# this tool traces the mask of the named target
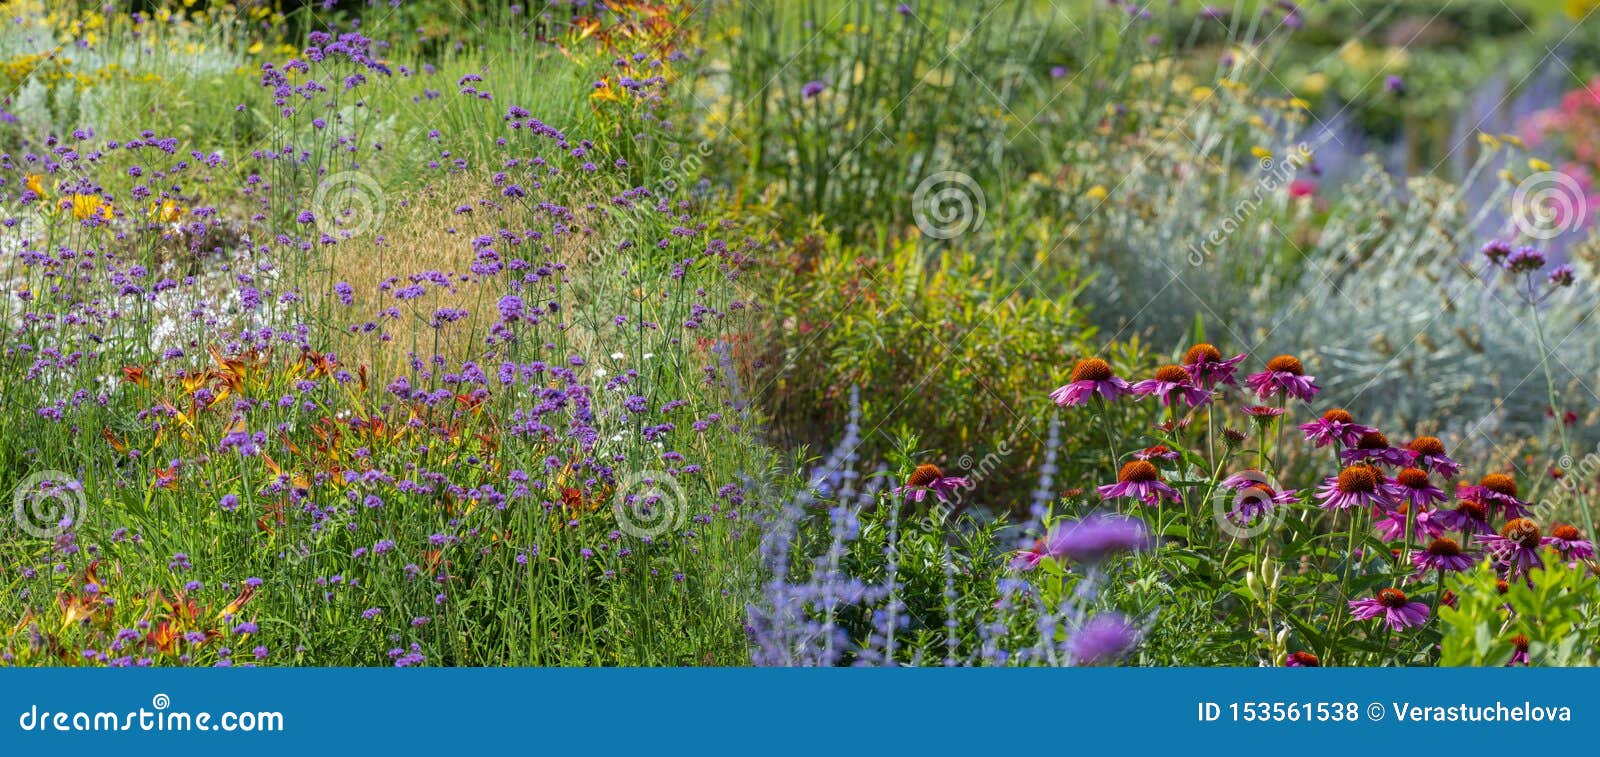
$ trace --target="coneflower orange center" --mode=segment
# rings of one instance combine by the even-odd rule
[[[1362,435],[1358,441],[1357,448],[1364,450],[1376,450],[1387,449],[1390,445],[1386,436],[1380,432],[1376,431],[1370,431]]]
[[[1480,482],[1480,486],[1496,493],[1511,497],[1516,497],[1518,491],[1516,483],[1510,475],[1495,473],[1484,476]]]
[[[1107,362],[1099,358],[1088,358],[1077,363],[1070,376],[1069,383],[1075,383],[1081,381],[1103,381],[1111,379],[1114,375],[1112,368]]]
[[[1459,504],[1457,509],[1477,521],[1486,521],[1487,517],[1487,508],[1483,503],[1473,500],[1464,500]]]
[[[1346,410],[1339,408],[1335,408],[1327,411],[1321,417],[1327,421],[1348,424],[1353,423],[1353,416]]]
[[[1403,486],[1412,489],[1422,489],[1427,488],[1430,484],[1428,475],[1425,471],[1415,468],[1407,468],[1400,471],[1396,476],[1396,481]]]
[[[1575,526],[1564,524],[1557,524],[1552,528],[1551,535],[1555,538],[1567,541],[1579,540],[1582,537],[1579,531]]]
[[[907,480],[906,485],[913,487],[926,487],[943,477],[942,471],[938,466],[931,464],[923,464],[915,468]]]
[[[1507,522],[1501,529],[1501,536],[1517,543],[1523,547],[1531,549],[1538,547],[1542,536],[1539,526],[1531,520],[1526,518],[1516,518]]]
[[[1302,363],[1297,358],[1287,355],[1278,355],[1267,362],[1266,367],[1271,371],[1289,373],[1295,375],[1303,375],[1304,371]]]
[[[1526,635],[1518,634],[1509,639],[1515,649],[1520,652],[1527,652],[1530,645],[1530,640]]]
[[[1383,606],[1389,608],[1399,608],[1403,607],[1408,603],[1408,599],[1405,593],[1398,589],[1394,588],[1386,588],[1379,591],[1376,596],[1379,603]]]
[[[1188,349],[1183,358],[1183,364],[1188,365],[1194,365],[1204,362],[1220,362],[1222,358],[1221,352],[1214,346],[1208,343],[1198,343]]]
[[[1143,460],[1134,460],[1123,465],[1119,472],[1118,478],[1119,482],[1146,482],[1158,480],[1158,469],[1150,462]]]
[[[1291,658],[1301,665],[1308,667],[1320,667],[1320,661],[1317,656],[1309,652],[1299,651],[1290,654]]]
[[[1337,482],[1340,491],[1346,493],[1371,493],[1377,490],[1380,477],[1375,469],[1368,466],[1350,466],[1340,472]]]
[[[1185,383],[1188,379],[1188,374],[1180,367],[1176,365],[1166,365],[1157,369],[1154,374],[1154,378],[1159,381],[1171,383]]]
[[[1448,538],[1439,538],[1432,541],[1427,548],[1428,553],[1437,556],[1459,556],[1462,552],[1459,543],[1452,539]]]
[[[1443,444],[1438,438],[1431,436],[1421,436],[1412,441],[1409,446],[1410,450],[1422,455],[1432,456],[1443,455],[1445,451]]]

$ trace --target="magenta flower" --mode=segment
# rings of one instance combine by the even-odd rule
[[[1397,506],[1378,511],[1373,526],[1380,539],[1391,542],[1405,539],[1411,506],[1405,502]],[[1448,530],[1438,522],[1439,510],[1419,508],[1409,525],[1412,537],[1421,538],[1434,538],[1444,535]]]
[[[1489,523],[1488,507],[1475,500],[1462,500],[1454,510],[1440,510],[1435,517],[1435,521],[1447,530],[1460,532],[1464,534],[1491,534],[1495,531]]]
[[[1592,541],[1583,538],[1581,532],[1574,526],[1563,524],[1555,524],[1552,529],[1550,536],[1545,539],[1545,543],[1556,548],[1566,560],[1578,560],[1593,559],[1596,553]]]
[[[1138,643],[1140,632],[1125,616],[1112,612],[1102,612],[1091,618],[1080,627],[1073,631],[1067,643],[1067,649],[1075,665],[1093,665],[1113,662],[1128,653]]]
[[[1392,447],[1385,435],[1378,431],[1374,430],[1362,434],[1353,447],[1340,451],[1340,460],[1348,465],[1363,461],[1399,468],[1410,466],[1416,454],[1407,449]]]
[[[1320,390],[1316,385],[1314,377],[1304,375],[1303,366],[1297,358],[1287,355],[1279,355],[1269,360],[1264,371],[1248,376],[1245,381],[1246,385],[1264,399],[1287,396],[1310,402]]]
[[[1180,459],[1180,453],[1164,445],[1157,444],[1134,453],[1134,458],[1142,460],[1159,460],[1168,462]]]
[[[1247,470],[1223,479],[1219,484],[1235,492],[1233,505],[1228,514],[1231,520],[1240,524],[1247,524],[1262,516],[1269,514],[1279,506],[1298,502],[1298,492],[1294,490],[1273,490],[1265,475],[1257,471]]]
[[[1381,617],[1392,630],[1403,630],[1407,628],[1424,624],[1429,616],[1429,607],[1424,603],[1410,601],[1403,592],[1395,588],[1386,588],[1377,592],[1376,597],[1349,601],[1348,604],[1353,616],[1358,620],[1364,620]]]
[[[1100,358],[1089,358],[1080,361],[1074,368],[1067,384],[1053,391],[1050,396],[1060,407],[1083,405],[1097,394],[1107,401],[1113,401],[1122,395],[1130,392],[1131,388],[1127,382],[1116,376],[1108,363]]]
[[[1387,509],[1391,504],[1382,486],[1383,478],[1376,468],[1366,465],[1356,465],[1345,468],[1336,476],[1329,476],[1317,491],[1321,508],[1332,510],[1345,510],[1355,507],[1378,507]]]
[[[1194,384],[1209,389],[1215,388],[1218,384],[1233,385],[1237,384],[1234,375],[1238,366],[1245,358],[1244,353],[1225,360],[1217,348],[1210,344],[1202,343],[1192,346],[1185,354],[1182,361],[1184,369]]]
[[[948,502],[948,496],[960,489],[972,488],[969,480],[963,477],[945,476],[938,466],[930,464],[923,464],[914,469],[904,485],[896,488],[891,492],[896,496],[903,496],[909,501],[922,503],[930,492],[941,502]]]
[[[1103,499],[1134,498],[1147,505],[1157,504],[1164,498],[1175,502],[1180,501],[1180,495],[1174,488],[1162,481],[1156,467],[1147,460],[1134,460],[1124,464],[1118,473],[1118,483],[1101,486],[1096,489]]]
[[[1462,499],[1477,500],[1489,506],[1492,512],[1508,519],[1525,518],[1530,504],[1518,498],[1518,488],[1513,478],[1507,474],[1493,473],[1484,476],[1477,485],[1470,485],[1459,487],[1457,496]]]
[[[1193,408],[1211,402],[1211,392],[1190,383],[1189,375],[1184,369],[1174,365],[1166,365],[1156,371],[1153,378],[1140,381],[1132,385],[1131,392],[1135,395],[1153,395],[1159,398],[1160,404],[1164,407],[1174,404],[1180,400]]]
[[[1507,522],[1498,534],[1481,535],[1477,537],[1490,555],[1512,575],[1520,575],[1541,564],[1540,550],[1546,542],[1538,525],[1528,518],[1516,518]]]
[[[1364,434],[1377,431],[1374,428],[1355,423],[1351,414],[1339,407],[1326,411],[1318,420],[1298,426],[1305,436],[1305,440],[1313,443],[1317,449],[1336,443],[1345,447],[1355,446]]]
[[[1460,465],[1445,454],[1443,443],[1436,436],[1419,436],[1406,447],[1415,454],[1412,465],[1448,478],[1453,478],[1460,471]]]
[[[1052,558],[1073,560],[1080,563],[1093,564],[1101,562],[1115,554],[1142,550],[1150,545],[1151,539],[1144,522],[1138,519],[1113,515],[1091,515],[1081,520],[1061,523],[1052,528],[1045,544],[1047,554]]]
[[[1427,573],[1436,571],[1447,572],[1458,572],[1470,569],[1476,560],[1465,553],[1459,543],[1452,539],[1440,537],[1432,540],[1426,549],[1413,553],[1412,560],[1419,573]]]
[[[1287,667],[1320,667],[1320,659],[1314,654],[1304,651],[1298,651],[1287,654],[1284,664]]]
[[[1387,488],[1390,498],[1396,503],[1407,503],[1419,509],[1443,502],[1447,499],[1444,492],[1431,484],[1427,472],[1418,468],[1404,468],[1389,480]]]

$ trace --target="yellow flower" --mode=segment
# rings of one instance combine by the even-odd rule
[[[1089,189],[1086,193],[1086,197],[1097,202],[1105,199],[1108,195],[1108,190],[1102,185],[1096,184]]]
[[[1549,163],[1543,160],[1536,158],[1529,158],[1528,165],[1531,170],[1538,172],[1551,171],[1554,167]]]
[[[92,217],[102,220],[109,220],[112,214],[113,209],[111,205],[105,202],[98,195],[86,194],[73,194],[71,198],[71,209],[75,218],[79,220],[85,220]]]
[[[261,53],[264,48],[264,43],[259,40],[255,40],[247,49],[247,53],[251,55],[256,55]]]
[[[1500,140],[1493,135],[1486,132],[1479,132],[1478,137],[1480,144],[1492,151],[1497,150],[1500,146]]]
[[[150,217],[154,220],[164,223],[175,223],[187,210],[172,200],[165,200],[157,204],[153,204],[150,211]]]
[[[1251,154],[1259,160],[1265,160],[1273,157],[1273,153],[1269,150],[1260,146],[1255,146],[1251,147]]]
[[[1321,72],[1314,72],[1303,77],[1300,83],[1300,89],[1310,96],[1317,96],[1322,94],[1326,91],[1329,81],[1327,75]]]
[[[25,181],[26,187],[41,198],[45,198],[47,194],[43,186],[43,174],[28,174]]]

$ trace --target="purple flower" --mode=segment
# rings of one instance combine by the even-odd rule
[[[1546,545],[1555,547],[1561,554],[1566,560],[1586,560],[1595,558],[1595,550],[1592,541],[1583,538],[1581,533],[1575,526],[1563,524],[1555,524],[1551,530],[1551,535],[1545,539]]]
[[[1512,575],[1520,575],[1541,564],[1540,552],[1546,541],[1539,526],[1532,520],[1518,517],[1508,521],[1498,534],[1479,535],[1478,539],[1485,547],[1488,553]]]
[[[1474,558],[1464,553],[1459,543],[1452,539],[1440,537],[1433,539],[1426,549],[1413,553],[1412,560],[1419,573],[1428,573],[1436,571],[1447,572],[1458,572],[1470,569],[1474,563]]]
[[[1419,436],[1406,446],[1414,455],[1412,465],[1448,478],[1452,478],[1460,471],[1460,465],[1445,454],[1444,444],[1436,437],[1430,436]]]
[[[1434,504],[1444,502],[1447,498],[1444,492],[1431,484],[1427,472],[1418,468],[1407,468],[1398,472],[1388,483],[1388,495],[1396,505],[1407,504],[1419,508],[1425,508]]]
[[[1392,630],[1403,630],[1407,628],[1424,624],[1429,616],[1429,608],[1425,603],[1409,601],[1406,595],[1398,589],[1386,588],[1378,591],[1375,597],[1349,601],[1349,606],[1353,616],[1358,620],[1363,620],[1380,617]]]
[[[1073,632],[1067,643],[1068,652],[1076,665],[1093,665],[1114,662],[1132,650],[1139,640],[1139,631],[1126,617],[1114,612],[1104,612],[1094,616]]]
[[[1235,493],[1233,505],[1229,513],[1230,519],[1242,525],[1269,514],[1279,506],[1298,502],[1298,492],[1294,490],[1274,490],[1266,474],[1253,470],[1247,470],[1223,479],[1219,484]]]
[[[1345,468],[1337,476],[1329,476],[1317,491],[1321,508],[1332,510],[1345,510],[1355,507],[1387,507],[1390,501],[1383,491],[1383,477],[1376,468],[1366,465],[1356,465]]]
[[[1298,426],[1304,434],[1305,440],[1313,443],[1317,449],[1334,444],[1338,444],[1345,447],[1355,446],[1364,434],[1376,432],[1375,428],[1355,423],[1351,414],[1339,407],[1326,411],[1318,420]]]
[[[802,87],[802,95],[805,100],[810,100],[821,94],[825,90],[826,86],[825,82],[818,80],[814,80],[806,83]]]
[[[1081,405],[1097,394],[1107,401],[1113,401],[1122,395],[1130,392],[1131,388],[1128,383],[1115,375],[1110,365],[1104,360],[1097,358],[1088,358],[1078,362],[1069,377],[1069,383],[1053,391],[1050,396],[1060,407]]]
[[[1374,463],[1398,468],[1411,466],[1416,454],[1408,449],[1392,447],[1386,436],[1378,431],[1374,430],[1362,434],[1353,447],[1340,451],[1340,459],[1344,464],[1351,465],[1360,462]]]
[[[1080,520],[1061,523],[1052,528],[1045,544],[1047,556],[1089,564],[1098,563],[1117,553],[1139,551],[1151,545],[1150,533],[1142,520],[1122,516],[1095,514]]]
[[[1246,355],[1240,354],[1224,360],[1219,349],[1210,344],[1202,343],[1192,346],[1185,354],[1182,361],[1184,369],[1189,375],[1194,384],[1207,388],[1215,388],[1218,384],[1236,385],[1235,373],[1239,364],[1245,359]]]
[[[1511,519],[1525,517],[1530,504],[1518,498],[1518,488],[1513,478],[1507,474],[1491,473],[1483,477],[1477,485],[1461,486],[1456,494],[1461,499],[1479,501],[1504,518]]]
[[[903,486],[897,487],[892,491],[895,496],[903,496],[909,501],[921,503],[931,491],[940,502],[948,501],[946,496],[952,494],[959,489],[971,488],[968,479],[961,477],[945,476],[938,466],[930,464],[924,464],[916,467],[910,475]]]
[[[1131,386],[1131,393],[1137,396],[1152,395],[1159,397],[1160,404],[1164,407],[1174,404],[1180,400],[1192,408],[1211,402],[1211,392],[1193,385],[1187,372],[1181,367],[1174,365],[1159,367],[1153,378],[1140,381]]]
[[[1515,249],[1505,260],[1504,267],[1509,272],[1515,274],[1532,272],[1544,267],[1546,263],[1545,255],[1536,248],[1529,246],[1523,246]]]
[[[1309,402],[1318,392],[1314,377],[1304,375],[1303,366],[1297,358],[1287,355],[1279,355],[1269,360],[1264,371],[1248,376],[1245,383],[1261,397],[1267,399],[1275,397],[1288,396]]]
[[[1147,460],[1133,460],[1123,465],[1119,472],[1117,483],[1101,486],[1097,489],[1102,499],[1135,498],[1147,505],[1158,504],[1163,498],[1178,502],[1181,498],[1177,490],[1161,480],[1158,469]]]

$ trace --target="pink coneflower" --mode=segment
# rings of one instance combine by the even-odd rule
[[[1336,443],[1346,447],[1354,446],[1364,434],[1377,431],[1371,427],[1355,423],[1350,413],[1340,408],[1334,408],[1325,412],[1318,420],[1299,426],[1307,442],[1313,442],[1317,449]]]
[[[1498,534],[1483,535],[1478,537],[1488,552],[1507,568],[1512,575],[1519,575],[1541,564],[1540,550],[1545,541],[1540,528],[1534,521],[1526,518],[1514,518],[1506,523]]]
[[[1529,649],[1531,645],[1530,639],[1526,635],[1518,634],[1509,639],[1513,647],[1513,653],[1506,664],[1506,667],[1519,666],[1527,666],[1529,663]]]
[[[1452,510],[1441,510],[1434,519],[1437,523],[1448,530],[1461,532],[1465,534],[1491,534],[1495,530],[1490,526],[1488,507],[1476,500],[1463,500]]]
[[[1166,365],[1157,369],[1152,378],[1140,381],[1132,385],[1131,392],[1136,395],[1153,395],[1159,398],[1160,404],[1164,407],[1174,404],[1180,400],[1191,407],[1197,407],[1211,401],[1211,392],[1190,383],[1189,374],[1181,367],[1174,365]]]
[[[1230,518],[1239,524],[1247,524],[1259,517],[1269,514],[1279,506],[1298,502],[1298,492],[1294,490],[1275,491],[1266,481],[1265,475],[1257,471],[1247,470],[1223,479],[1219,484],[1235,492],[1233,506],[1228,514]]]
[[[1514,479],[1509,475],[1498,473],[1491,473],[1483,477],[1478,484],[1459,487],[1458,498],[1481,501],[1502,517],[1509,519],[1523,518],[1527,515],[1529,504],[1518,498],[1518,488]]]
[[[1545,539],[1545,543],[1556,548],[1566,560],[1594,559],[1596,553],[1592,541],[1583,538],[1581,533],[1575,526],[1564,524],[1555,524],[1551,530],[1551,535]]]
[[[1180,495],[1175,489],[1161,480],[1158,469],[1149,461],[1141,460],[1134,460],[1124,464],[1118,473],[1118,483],[1097,487],[1102,499],[1127,498],[1135,498],[1146,504],[1158,504],[1164,497],[1175,502],[1180,500]]]
[[[1097,358],[1088,358],[1078,362],[1070,374],[1069,383],[1053,391],[1050,396],[1059,406],[1064,407],[1086,404],[1091,398],[1097,394],[1107,401],[1113,401],[1122,395],[1130,392],[1131,388],[1127,382],[1115,375],[1110,365],[1104,360]]]
[[[1180,459],[1180,453],[1162,444],[1157,444],[1134,453],[1134,458],[1142,460],[1149,460],[1174,461]]]
[[[1345,468],[1337,476],[1329,476],[1317,492],[1321,508],[1333,510],[1345,510],[1354,507],[1389,507],[1389,501],[1383,490],[1383,477],[1377,469],[1368,465],[1356,465]]]
[[[1415,455],[1412,465],[1448,478],[1453,478],[1460,471],[1460,465],[1445,454],[1444,444],[1437,437],[1429,436],[1419,436],[1406,446]]]
[[[1255,422],[1264,424],[1269,422],[1273,419],[1281,416],[1285,414],[1286,410],[1282,408],[1278,407],[1263,405],[1247,405],[1240,408],[1243,413],[1251,417]]]
[[[1312,400],[1319,390],[1315,383],[1314,377],[1304,375],[1303,366],[1297,358],[1287,355],[1279,355],[1269,360],[1264,371],[1248,376],[1245,381],[1246,385],[1264,399],[1281,396],[1290,396],[1308,402]]]
[[[1314,654],[1304,651],[1298,651],[1287,654],[1284,665],[1287,667],[1320,667],[1320,659]]]
[[[1239,365],[1247,355],[1241,354],[1231,358],[1224,359],[1217,347],[1207,343],[1201,343],[1193,346],[1186,352],[1182,360],[1183,367],[1194,384],[1210,389],[1220,384],[1235,385],[1236,381],[1234,375]]]
[[[1019,549],[1014,556],[1010,564],[1012,569],[1025,572],[1033,570],[1041,561],[1049,555],[1049,548],[1046,539],[1041,537],[1035,540],[1031,547]]]
[[[1412,560],[1419,573],[1438,571],[1445,572],[1458,572],[1470,569],[1474,563],[1474,559],[1463,552],[1459,543],[1452,539],[1440,537],[1431,541],[1426,549],[1413,553]]]
[[[1353,615],[1357,620],[1365,620],[1381,616],[1386,624],[1394,631],[1424,624],[1429,616],[1429,608],[1425,603],[1409,601],[1405,593],[1395,588],[1386,588],[1378,591],[1375,597],[1349,601],[1348,604]]]
[[[1409,520],[1409,527],[1412,536],[1420,538],[1434,538],[1443,535],[1448,529],[1439,524],[1437,519],[1439,511],[1420,507],[1413,518],[1409,515],[1411,506],[1405,502],[1397,506],[1379,510],[1375,515],[1373,526],[1380,539],[1387,541],[1398,541],[1406,538]]]
[[[1369,461],[1393,467],[1405,467],[1410,466],[1415,455],[1410,450],[1392,447],[1385,435],[1378,431],[1374,430],[1362,434],[1354,446],[1340,452],[1341,460],[1347,465],[1362,461]]]
[[[1444,492],[1431,484],[1427,472],[1418,468],[1403,468],[1391,479],[1388,486],[1389,496],[1397,503],[1409,503],[1419,508],[1423,508],[1447,500]]]
[[[945,476],[938,466],[930,464],[924,464],[916,467],[907,479],[904,485],[893,489],[895,496],[905,496],[907,500],[922,503],[928,494],[932,493],[942,502],[947,500],[947,496],[959,489],[970,488],[969,480],[963,477]]]

